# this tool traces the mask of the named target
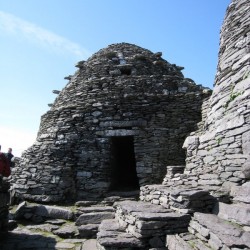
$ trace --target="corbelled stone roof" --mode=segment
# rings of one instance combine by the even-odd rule
[[[86,197],[101,195],[120,183],[136,186],[157,182],[161,182],[166,172],[166,165],[181,164],[185,163],[185,154],[182,147],[185,137],[196,128],[196,124],[201,120],[200,110],[203,99],[210,95],[209,91],[201,86],[195,84],[191,79],[185,78],[181,72],[182,68],[163,60],[161,52],[154,53],[132,44],[124,43],[119,43],[100,50],[86,61],[81,61],[76,65],[79,69],[73,74],[64,78],[69,81],[62,91],[52,91],[58,95],[48,112],[42,116],[37,139],[33,146],[24,153],[20,164],[21,168],[17,167],[17,175],[24,169],[35,172],[31,175],[25,175],[22,182],[26,185],[16,185],[17,194],[28,199],[42,201],[58,201],[67,198],[81,199]],[[122,157],[124,152],[129,154]],[[29,182],[35,184],[29,186]],[[119,169],[122,164],[124,168]]]
[[[161,57],[162,52],[153,53],[136,45],[125,43],[113,44],[97,52],[86,61],[81,61],[76,65],[79,69],[75,74],[65,77],[69,82],[59,95],[52,106],[52,110],[60,108],[67,105],[73,106],[78,102],[85,101],[85,107],[87,108],[87,102],[93,100],[93,96],[98,100],[108,96],[109,101],[124,98],[130,98],[130,103],[134,97],[137,100],[140,95],[141,98],[148,97],[165,95],[190,92],[203,92],[205,88],[196,85],[193,80],[184,77],[181,71],[184,68],[169,63]]]

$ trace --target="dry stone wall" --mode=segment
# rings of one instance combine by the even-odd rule
[[[73,75],[65,78],[70,81],[62,91],[53,91],[58,95],[48,112],[42,117],[37,139],[33,146],[24,152],[20,161],[13,174],[13,183],[16,196],[22,199],[26,199],[47,202],[59,201],[71,198],[75,199],[94,198],[101,195],[118,183],[114,181],[129,183],[135,188],[137,181],[140,186],[153,183],[161,183],[165,175],[165,167],[168,165],[185,164],[185,151],[181,148],[186,136],[197,128],[197,124],[201,119],[201,107],[203,100],[211,94],[209,90],[197,85],[190,79],[185,78],[181,72],[183,68],[169,63],[161,57],[161,53],[155,53],[131,44],[123,43],[111,45],[97,52],[85,62],[79,62],[76,66],[80,69]],[[117,147],[122,152],[131,152],[125,158],[135,162],[129,162],[126,171],[121,169],[117,171],[114,167],[118,158]],[[133,174],[135,179],[130,179]],[[135,167],[131,167],[134,163]]]
[[[95,78],[88,82],[92,88],[82,87],[86,79],[78,82],[77,77],[81,70],[74,76],[67,77],[70,81],[66,88],[72,91],[63,93],[55,91],[59,96],[49,112],[43,116],[37,141],[23,156],[14,171],[14,178],[21,180],[14,189],[21,197],[39,199],[43,201],[54,201],[58,198],[67,197],[64,192],[71,184],[72,194],[77,194],[78,198],[85,192],[91,196],[91,191],[105,191],[106,186],[101,184],[110,182],[107,177],[112,162],[107,155],[112,154],[114,139],[121,139],[132,135],[136,161],[136,171],[141,185],[151,180],[156,183],[160,172],[167,172],[162,184],[145,185],[140,188],[140,201],[125,199],[119,202],[119,196],[106,197],[100,204],[113,204],[113,207],[98,207],[98,202],[87,200],[76,202],[77,207],[75,215],[69,210],[53,206],[33,205],[27,207],[24,201],[19,207],[16,214],[40,222],[50,217],[55,218],[76,219],[74,226],[64,225],[60,228],[54,229],[53,233],[61,237],[73,237],[77,235],[81,237],[95,237],[99,223],[96,248],[100,250],[119,249],[164,249],[173,250],[210,249],[223,250],[250,249],[250,226],[249,213],[250,209],[249,154],[249,80],[248,73],[249,67],[248,50],[240,50],[237,44],[249,46],[241,36],[248,37],[249,29],[249,5],[247,0],[233,0],[228,9],[222,30],[220,56],[215,91],[210,99],[203,89],[190,84],[190,80],[182,78],[178,67],[165,63],[160,59],[161,53],[144,55],[139,59],[152,58],[153,72],[148,61],[145,68],[137,69],[137,65],[125,51],[137,49],[129,44],[111,45],[112,50],[103,49],[91,58],[89,62],[77,64],[81,68],[85,65],[85,71],[95,75],[94,64],[99,67]],[[174,107],[189,107],[185,97],[196,96],[196,101],[192,100],[195,107],[193,115],[201,106],[201,99],[203,99],[202,121],[198,122],[197,129],[185,141],[184,146],[187,150],[187,167],[176,158],[175,164],[161,167],[161,163],[172,162],[167,152],[174,155],[179,149],[169,146],[182,139],[174,134],[182,124],[180,118],[186,117],[184,113],[178,113]],[[169,75],[181,77],[175,86],[170,80],[160,85],[157,73],[162,74],[162,67],[157,72],[157,64],[176,69]],[[108,99],[98,97],[98,82],[103,88],[110,88],[111,94]],[[101,53],[108,54],[113,66],[104,71],[106,61],[99,57]],[[49,186],[39,197],[34,191],[41,192],[38,179]],[[148,84],[154,83],[149,89],[143,86],[147,80],[146,73],[154,72]],[[92,189],[87,188],[89,184],[87,176],[94,180],[97,186]],[[129,86],[139,87],[140,91],[123,92]],[[141,69],[143,73],[140,81],[137,74]],[[182,82],[188,81],[187,88],[183,88]],[[166,134],[170,139],[161,144]],[[153,103],[144,108],[149,99]],[[66,179],[66,171],[73,175]],[[110,85],[119,85],[119,91]],[[188,118],[184,123],[186,127],[190,122]],[[168,151],[161,151],[168,144]],[[109,79],[107,85],[101,81]],[[112,78],[103,76],[105,72]],[[84,93],[85,100],[79,98]],[[145,157],[138,162],[140,155]],[[118,79],[124,86],[117,84]],[[163,86],[162,93],[158,86]],[[125,97],[128,93],[130,102]],[[167,157],[160,158],[161,153]],[[151,106],[154,113],[150,113]]]
[[[235,1],[229,5],[221,31],[219,58],[218,66],[213,93],[208,102],[208,106],[204,107],[204,113],[207,113],[206,117],[201,124],[202,128],[189,136],[185,141],[184,146],[187,150],[186,168],[184,172],[183,180],[187,185],[196,186],[202,186],[211,191],[216,191],[217,194],[230,191],[231,187],[241,185],[249,179],[250,159],[250,104],[249,100],[250,94],[250,32],[249,28],[250,20],[250,6],[248,0]]]
[[[9,195],[8,191],[9,189],[9,185],[7,181],[0,175],[0,239],[3,233],[8,231],[8,226],[9,204]]]

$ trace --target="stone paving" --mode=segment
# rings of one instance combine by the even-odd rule
[[[52,234],[46,233],[44,234],[33,232],[25,228],[18,228],[8,233],[0,236],[0,249],[3,250],[96,250],[96,239],[63,239]]]

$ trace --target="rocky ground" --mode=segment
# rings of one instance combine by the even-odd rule
[[[1,250],[25,250],[23,249],[32,250],[56,250],[54,249],[61,250],[93,250],[97,249],[96,246],[96,239],[63,239],[59,237],[56,237],[53,233],[37,231],[19,227],[8,234],[5,238],[1,240],[0,247]]]
[[[16,220],[10,220],[9,225],[12,230],[7,233],[1,235],[0,248],[2,250],[19,250],[23,249],[34,250],[53,250],[57,249],[59,250],[63,249],[74,250],[96,250],[96,239],[89,239],[89,237],[84,238],[79,231],[72,220],[63,219],[49,218],[45,219],[34,213],[24,212],[22,218],[19,214],[16,219],[17,213],[12,212],[17,208],[13,208],[9,216]],[[70,207],[64,208],[60,207],[56,207],[58,214],[54,214],[52,217],[64,217],[59,215],[62,212],[70,211],[75,209],[75,207]],[[26,206],[28,208],[41,205],[33,205],[35,204]]]
[[[3,250],[55,250],[95,250],[97,245],[96,236],[98,228],[102,220],[107,219],[113,219],[115,216],[115,211],[112,205],[119,200],[134,200],[138,196],[138,192],[128,194],[124,194],[125,197],[115,196],[108,197],[101,201],[86,201],[78,202],[71,206],[61,206],[45,205],[33,203],[23,202],[16,206],[10,207],[9,222],[9,233],[0,233],[0,249]],[[126,195],[131,196],[127,199]]]
[[[163,185],[152,185],[141,188],[140,198],[136,192],[126,197],[116,196],[110,196],[100,201],[80,201],[71,206],[46,205],[24,202],[15,207],[10,208],[9,232],[1,235],[0,246],[1,250],[99,250],[228,250],[250,250],[250,223],[249,219],[250,205],[241,203],[229,204],[213,201],[207,191],[195,188],[191,189],[185,188],[173,189]],[[237,197],[238,201],[249,201],[250,185],[248,183],[237,189],[238,193],[244,196]],[[200,212],[201,208],[208,211]],[[211,205],[213,202],[213,210]]]

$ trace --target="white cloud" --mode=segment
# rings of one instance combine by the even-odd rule
[[[49,47],[56,51],[59,51],[63,53],[68,52],[75,55],[80,58],[84,58],[89,57],[91,53],[76,43],[72,42],[71,41],[48,30],[42,28],[32,23],[26,21],[6,12],[0,11],[0,30],[10,33],[13,35],[20,36],[24,37],[29,40],[37,43],[40,45]]]
[[[7,150],[10,146],[13,150],[14,157],[15,156],[16,156],[20,157],[22,152],[28,148],[28,147],[32,146],[36,139],[36,137],[37,133],[33,132],[29,132],[24,130],[13,128],[9,128],[1,126],[0,127],[0,145],[2,146],[1,151],[3,152],[7,152]]]

